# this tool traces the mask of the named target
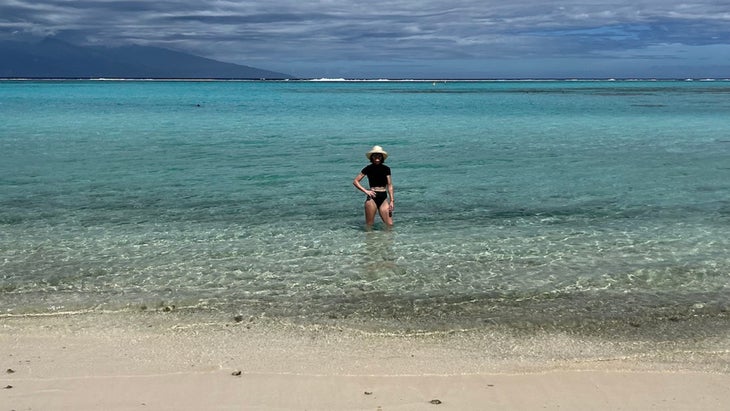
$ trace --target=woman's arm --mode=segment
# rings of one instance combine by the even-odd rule
[[[392,212],[394,208],[394,188],[392,182],[391,176],[389,174],[387,177],[387,188],[389,196],[390,202],[390,211]]]
[[[356,177],[353,182],[353,184],[356,188],[364,193],[370,197],[375,197],[375,195],[374,191],[364,188],[361,184],[362,179],[366,176],[362,173],[359,173]]]

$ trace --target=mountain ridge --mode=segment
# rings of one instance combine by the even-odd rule
[[[242,65],[223,62],[190,54],[157,47],[134,45],[114,47],[92,46],[78,46],[50,37],[37,42],[0,41],[0,78],[118,78],[141,79],[292,79],[297,77],[288,74]]]

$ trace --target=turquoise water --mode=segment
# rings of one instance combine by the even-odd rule
[[[307,322],[348,320],[369,324],[445,329],[494,324],[601,328],[619,321],[635,323],[697,318],[726,319],[730,298],[730,82],[287,82],[262,82],[0,81],[0,315],[166,309],[189,310],[227,318],[234,315],[265,316]],[[379,224],[370,232],[363,227],[363,197],[350,183],[366,162],[364,154],[375,143],[389,151],[396,196],[395,225],[391,231]]]

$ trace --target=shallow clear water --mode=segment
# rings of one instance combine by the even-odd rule
[[[730,88],[729,82],[248,82],[5,82],[0,84],[0,309],[7,314],[138,309],[176,306],[215,313],[278,316],[306,321],[351,318],[446,328],[486,324],[607,324],[618,319],[674,319],[727,316],[730,285]],[[364,230],[361,194],[350,185],[366,161],[364,154],[374,143],[386,147],[396,192],[395,228]]]

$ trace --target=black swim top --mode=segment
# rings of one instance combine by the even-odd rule
[[[369,183],[370,187],[387,187],[387,176],[391,175],[391,171],[389,167],[383,164],[371,164],[362,169],[361,173],[367,176]]]

